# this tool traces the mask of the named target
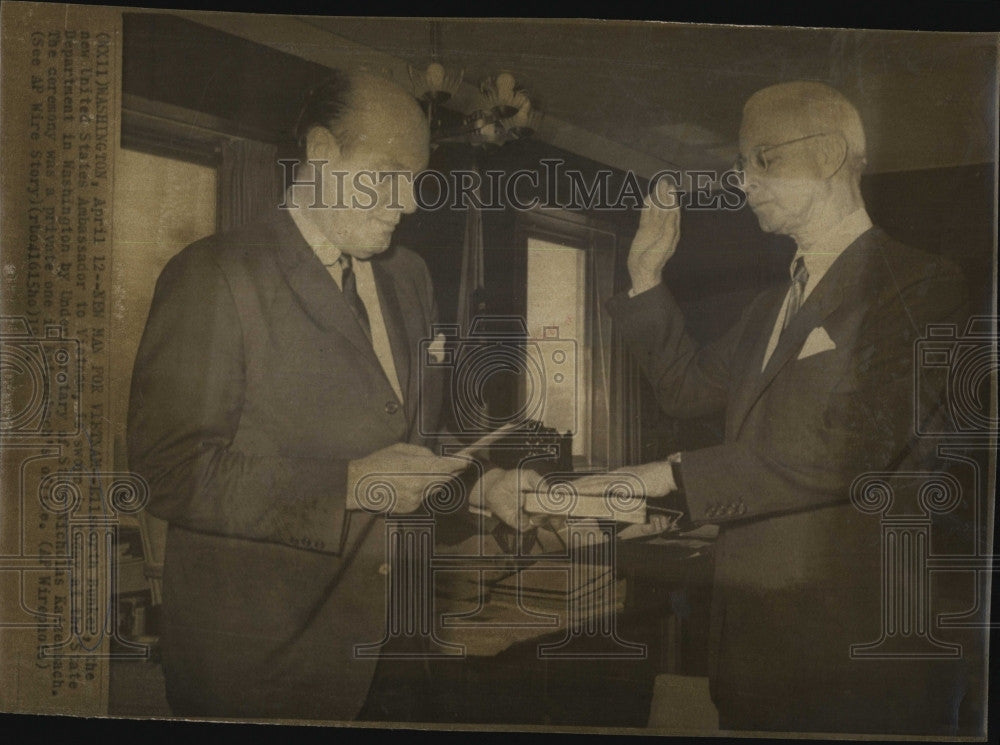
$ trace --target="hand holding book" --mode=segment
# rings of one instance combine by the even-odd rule
[[[664,497],[678,490],[671,460],[665,460],[624,467],[607,473],[589,475],[573,482],[577,495],[602,496],[617,483],[627,481],[636,490],[635,496],[649,498]]]
[[[617,533],[622,538],[648,536],[679,528],[687,512],[685,500],[678,488],[678,479],[675,472],[679,458],[672,455],[669,460],[627,467],[605,473],[589,474],[575,480],[559,474],[543,478],[537,489],[526,490],[524,508],[527,513],[558,518],[570,517],[604,519],[630,524]]]

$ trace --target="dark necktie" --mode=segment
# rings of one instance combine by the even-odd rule
[[[365,306],[357,292],[356,283],[356,278],[353,271],[351,257],[346,254],[342,254],[338,261],[342,269],[341,280],[342,294],[369,338],[371,334],[369,318]]]
[[[792,268],[792,276],[787,307],[782,327],[782,330],[786,329],[802,305],[804,292],[809,276],[803,256],[800,256],[796,258]]]

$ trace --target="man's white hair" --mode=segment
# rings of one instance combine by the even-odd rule
[[[826,84],[812,81],[794,81],[771,86],[754,93],[744,106],[744,116],[754,113],[761,114],[768,118],[781,117],[796,122],[803,130],[803,135],[824,132],[838,133],[843,136],[847,146],[847,165],[859,175],[867,163],[866,139],[861,117],[855,106],[840,92]]]

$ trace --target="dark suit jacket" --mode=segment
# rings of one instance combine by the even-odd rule
[[[380,519],[344,510],[347,462],[400,441],[419,442],[416,406],[422,400],[430,417],[441,401],[435,389],[418,394],[418,346],[436,320],[431,281],[421,258],[400,247],[372,261],[405,406],[399,403],[367,339],[337,287],[286,213],[274,219],[196,242],[179,253],[160,275],[133,374],[128,435],[130,465],[152,486],[150,511],[170,522],[164,569],[164,663],[170,701],[176,713],[254,717],[352,719],[365,700],[375,661],[352,658],[353,645],[380,641],[385,611],[384,528]]]
[[[612,299],[610,309],[624,338],[654,388],[664,412],[681,419],[726,410],[724,443],[682,454],[680,470],[690,516],[697,523],[719,523],[710,640],[710,685],[724,725],[743,728],[815,731],[907,731],[940,725],[952,700],[932,702],[928,678],[952,674],[916,661],[850,660],[849,646],[877,640],[880,634],[880,521],[849,504],[849,486],[863,472],[933,469],[927,450],[913,438],[914,345],[929,322],[960,321],[966,313],[964,279],[951,265],[934,256],[902,246],[874,227],[848,247],[816,286],[786,330],[762,373],[763,354],[787,290],[787,284],[763,293],[748,306],[738,323],[721,338],[700,349],[685,332],[683,318],[666,288]],[[808,335],[821,326],[836,347],[798,359]]]

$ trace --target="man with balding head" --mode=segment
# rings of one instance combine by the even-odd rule
[[[358,484],[369,474],[395,474],[395,513],[416,511],[430,485],[466,464],[434,456],[421,438],[416,406],[424,404],[423,424],[431,422],[440,394],[419,371],[419,346],[436,320],[431,281],[423,261],[413,252],[389,244],[401,215],[415,211],[412,177],[428,164],[429,126],[415,100],[394,84],[370,74],[336,74],[309,93],[297,128],[304,157],[322,169],[323,190],[298,184],[287,193],[285,207],[246,227],[197,241],[173,258],[159,278],[134,370],[129,417],[129,465],[151,483],[150,511],[169,522],[164,571],[163,663],[170,705],[175,715],[338,720],[355,719],[368,697],[376,660],[355,655],[355,646],[379,641],[386,613],[386,535],[379,518],[357,504]],[[516,524],[513,482],[503,475],[492,479],[486,505]],[[379,701],[368,701],[368,717],[386,718]],[[311,178],[303,163],[297,179]]]
[[[962,323],[966,313],[964,279],[942,258],[905,247],[872,225],[859,189],[866,158],[865,135],[857,111],[839,92],[821,83],[795,82],[769,87],[751,96],[743,111],[737,168],[743,172],[746,197],[764,231],[791,236],[798,247],[785,285],[766,291],[748,305],[737,324],[718,340],[700,348],[686,332],[683,317],[660,277],[679,240],[679,209],[657,208],[668,194],[648,203],[628,258],[631,292],[613,299],[609,309],[666,413],[680,419],[725,411],[724,442],[715,446],[676,454],[666,461],[626,468],[644,481],[649,496],[668,496],[693,524],[719,524],[710,639],[710,686],[723,729],[829,732],[942,734],[952,732],[964,688],[959,661],[851,656],[852,646],[879,640],[882,627],[881,525],[877,517],[861,513],[850,501],[852,484],[861,474],[936,470],[933,454],[914,437],[914,345],[929,323]]]

